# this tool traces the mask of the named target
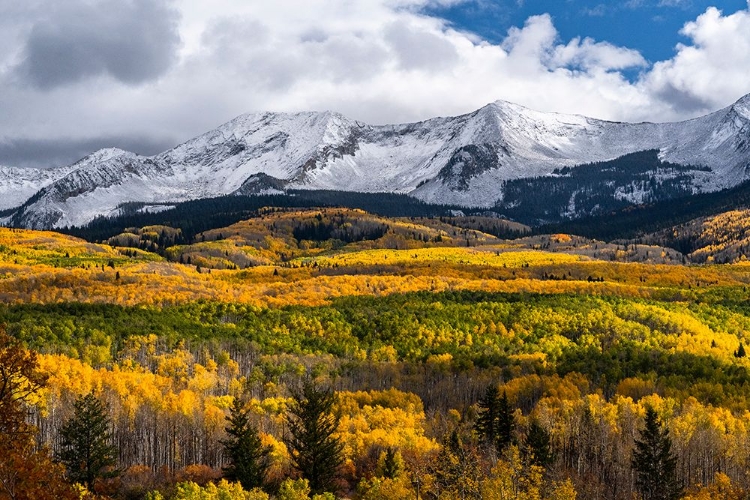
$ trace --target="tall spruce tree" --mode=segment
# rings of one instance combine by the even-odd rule
[[[744,346],[742,342],[740,342],[738,349],[734,352],[734,356],[738,358],[741,358],[746,357],[746,351]]]
[[[531,463],[542,467],[546,467],[552,463],[552,453],[550,445],[550,434],[539,422],[536,418],[532,418],[527,433],[525,445],[525,449]]]
[[[227,417],[228,425],[225,430],[229,437],[221,442],[229,459],[229,464],[223,468],[224,477],[232,481],[239,481],[244,489],[262,488],[265,484],[266,473],[269,466],[269,457],[272,447],[263,445],[257,429],[250,421],[249,411],[244,408],[245,403],[241,398],[236,398]]]
[[[110,432],[111,424],[106,405],[90,393],[76,399],[74,403],[74,414],[62,427],[60,433],[62,440],[58,458],[65,465],[69,479],[73,482],[81,483],[91,488],[97,478],[112,477],[119,473],[115,470],[117,451],[111,443],[112,437]]]
[[[500,395],[496,385],[490,384],[487,388],[484,395],[478,403],[480,410],[479,415],[475,424],[475,429],[482,439],[486,444],[495,446],[498,452],[500,452],[513,443],[513,435],[515,428],[515,419],[514,412],[509,403],[506,392]]]
[[[312,494],[336,491],[336,481],[343,458],[343,445],[334,435],[338,425],[339,417],[333,414],[335,396],[331,388],[321,388],[309,379],[305,379],[301,390],[291,392],[293,399],[287,414],[288,435],[285,441],[291,452],[292,464],[309,483]]]
[[[679,498],[681,494],[681,489],[676,476],[676,464],[677,460],[671,449],[672,443],[667,429],[663,428],[656,412],[652,407],[647,407],[645,426],[640,432],[640,438],[635,441],[635,448],[630,465],[637,472],[636,485],[644,500],[671,500]]]
[[[494,445],[496,441],[498,427],[497,422],[498,418],[499,394],[498,388],[494,383],[487,386],[484,396],[478,402],[480,411],[476,420],[474,428],[479,435],[483,442],[489,445]]]
[[[514,410],[511,406],[507,397],[507,393],[504,391],[498,402],[497,417],[496,444],[498,451],[502,451],[514,442],[515,422],[515,417]]]

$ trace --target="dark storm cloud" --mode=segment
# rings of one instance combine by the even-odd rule
[[[178,12],[171,8],[169,0],[102,0],[93,2],[67,1],[58,3],[47,19],[40,20],[32,27],[24,48],[24,60],[17,69],[17,74],[38,88],[47,90],[95,76],[107,74],[126,84],[140,84],[157,78],[165,73],[175,61],[180,41],[178,30]]]
[[[143,155],[153,155],[164,151],[175,145],[175,141],[167,139],[157,139],[134,137],[101,137],[81,140],[63,139],[45,139],[41,140],[25,139],[18,139],[0,142],[0,165],[8,166],[46,168],[71,164],[97,150],[104,148],[115,147]]]

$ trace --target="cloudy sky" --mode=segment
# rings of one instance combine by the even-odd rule
[[[375,124],[410,121],[468,112],[500,98],[541,110],[584,114],[604,119],[634,121],[667,121],[690,118],[727,106],[750,91],[750,1],[630,0],[619,2],[571,0],[0,0],[0,165],[47,167],[69,163],[100,147],[116,146],[143,154],[155,154],[245,112],[272,111],[334,110],[356,119]]]

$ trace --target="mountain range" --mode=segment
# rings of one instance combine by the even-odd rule
[[[0,206],[5,224],[30,228],[53,228],[84,225],[99,216],[117,216],[126,202],[144,202],[143,210],[160,210],[172,203],[219,196],[279,193],[289,189],[403,193],[431,203],[491,208],[528,223],[545,223],[599,214],[613,208],[739,186],[750,177],[750,94],[730,106],[700,118],[674,123],[627,123],[603,121],[582,116],[540,112],[500,100],[468,114],[408,124],[373,126],[330,112],[246,114],[163,153],[148,157],[117,149],[100,150],[71,165],[47,170],[0,167]]]

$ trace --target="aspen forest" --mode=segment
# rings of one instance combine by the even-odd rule
[[[749,228],[745,212],[730,212],[635,239],[606,241],[565,234],[539,234],[523,225],[497,218],[438,215],[390,217],[344,208],[260,208],[244,219],[190,234],[176,224],[119,228],[87,239],[55,232],[0,228],[0,499],[356,499],[503,499],[587,500],[748,498],[750,483],[750,265],[745,258]]]

